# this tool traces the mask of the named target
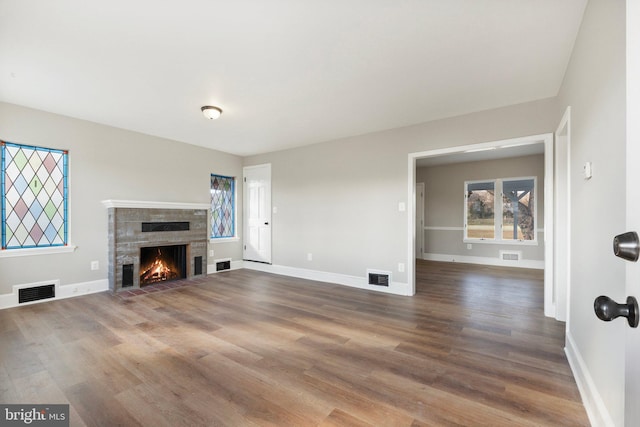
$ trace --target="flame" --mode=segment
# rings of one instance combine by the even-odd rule
[[[162,258],[162,254],[159,248],[158,253],[155,259],[152,263],[140,276],[140,284],[148,284],[172,279],[178,277],[178,272],[172,269]]]

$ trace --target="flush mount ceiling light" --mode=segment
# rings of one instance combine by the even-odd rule
[[[212,120],[219,118],[222,113],[222,111],[219,107],[211,106],[202,106],[201,109],[202,112],[205,117]]]

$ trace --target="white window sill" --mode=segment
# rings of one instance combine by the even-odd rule
[[[217,243],[226,243],[235,242],[239,241],[239,239],[236,235],[235,237],[221,238],[210,238],[210,243],[214,244]]]
[[[37,248],[15,249],[10,249],[0,250],[0,258],[5,258],[27,256],[48,255],[52,254],[69,253],[74,252],[77,247],[74,245],[68,245],[66,246],[44,247]]]

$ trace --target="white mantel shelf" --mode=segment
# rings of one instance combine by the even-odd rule
[[[103,200],[102,203],[106,208],[129,208],[152,209],[188,209],[199,210],[203,209],[206,210],[210,209],[210,204],[194,203],[170,202],[138,201],[130,200]]]

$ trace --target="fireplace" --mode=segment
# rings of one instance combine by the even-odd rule
[[[156,283],[186,278],[187,245],[173,245],[171,246],[164,246],[144,247],[140,249],[140,287]]]
[[[109,239],[109,287],[114,292],[139,289],[146,286],[151,286],[172,280],[189,279],[206,274],[207,268],[209,205],[181,203],[142,202],[109,200],[103,202],[108,211]]]

